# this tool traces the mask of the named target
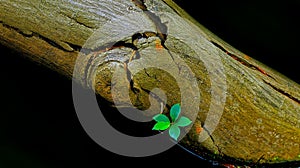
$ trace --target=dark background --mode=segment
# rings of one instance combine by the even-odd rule
[[[101,167],[104,162],[112,166],[120,163],[124,166],[137,166],[140,161],[144,164],[153,163],[157,165],[164,163],[168,164],[184,162],[189,163],[196,161],[200,167],[207,167],[208,163],[201,160],[176,146],[161,154],[143,158],[130,158],[114,154],[100,147],[89,138],[80,125],[73,107],[72,96],[72,82],[59,74],[23,58],[21,54],[11,51],[3,46],[0,46],[2,58],[0,63],[1,83],[0,143],[0,168],[28,167],[32,168],[37,167],[49,168],[58,167]],[[230,44],[246,54],[258,60],[284,74],[300,84],[298,59],[299,55],[299,17],[300,1],[253,1],[245,2],[215,1],[209,0],[205,2],[199,1],[176,0],[185,10],[210,30]]]

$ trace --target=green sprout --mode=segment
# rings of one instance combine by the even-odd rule
[[[157,122],[152,129],[152,130],[156,130],[161,131],[165,130],[169,128],[169,133],[170,137],[177,141],[178,138],[180,134],[180,128],[178,127],[184,127],[189,125],[193,122],[188,118],[183,116],[179,117],[181,110],[180,103],[173,105],[170,110],[171,123],[169,119],[166,115],[162,114],[158,114],[153,117],[153,119]]]

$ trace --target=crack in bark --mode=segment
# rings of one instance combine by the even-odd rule
[[[171,57],[173,61],[177,66],[180,72],[181,69],[179,63],[176,62],[174,57],[170,51],[165,45],[165,41],[167,40],[167,36],[168,26],[167,28],[166,24],[162,23],[161,19],[155,14],[148,10],[146,5],[145,4],[144,0],[132,0],[133,3],[138,7],[144,11],[144,12],[153,23],[155,24],[156,28],[156,35],[160,40],[161,46],[166,49],[169,54]]]
[[[87,65],[91,64],[94,57],[98,55],[99,53],[108,51],[114,49],[114,48],[125,47],[131,48],[133,51],[133,53],[129,60],[124,62],[124,68],[126,72],[128,83],[129,81],[129,87],[135,94],[140,89],[146,92],[154,98],[158,100],[159,102],[163,102],[159,97],[159,96],[152,93],[148,90],[143,88],[135,88],[133,79],[132,74],[128,68],[128,63],[132,61],[134,59],[139,59],[141,56],[138,50],[137,43],[140,38],[158,37],[160,41],[160,45],[165,49],[167,50],[173,61],[177,66],[180,72],[181,69],[179,63],[176,62],[174,57],[168,48],[164,44],[167,38],[167,31],[168,29],[166,25],[161,21],[160,17],[148,10],[146,5],[145,4],[144,0],[132,0],[133,3],[145,13],[148,17],[154,24],[156,27],[156,33],[154,32],[149,32],[137,33],[133,35],[132,34],[132,39],[131,43],[125,43],[124,41],[120,41],[116,43],[111,48],[99,47],[93,50],[86,49],[87,52],[92,52],[92,55],[93,54],[89,60]],[[85,76],[86,76],[88,72],[89,66],[85,69]],[[145,70],[146,75],[151,78],[150,74],[148,74]],[[72,20],[73,18],[68,17]]]
[[[144,32],[142,33],[137,33],[132,35],[131,38],[131,42],[121,41],[113,42],[109,44],[103,45],[105,46],[100,46],[94,49],[84,48],[81,49],[81,52],[85,54],[89,58],[87,62],[86,67],[84,71],[84,80],[86,81],[88,78],[88,72],[90,68],[89,67],[91,66],[94,59],[96,57],[100,54],[117,48],[122,48],[124,47],[129,48],[133,50],[129,59],[125,61],[120,63],[124,64],[124,68],[126,72],[126,76],[129,83],[129,88],[135,93],[137,93],[139,89],[135,88],[133,79],[132,74],[128,68],[128,63],[132,61],[134,59],[139,59],[141,56],[139,52],[139,48],[137,47],[137,43],[140,38],[144,38],[148,39],[150,37],[157,37],[157,33],[151,32]],[[112,61],[110,60],[99,64],[100,65],[104,65],[102,64]]]
[[[72,48],[75,50],[73,51],[78,51],[79,52],[82,48],[82,46],[74,44],[71,43],[66,41],[61,41],[67,44]]]
[[[207,133],[212,141],[213,143],[216,147],[218,151],[221,155],[223,154],[221,150],[217,144],[216,143],[214,139],[208,129],[203,126],[204,127],[202,127],[205,132],[207,132]]]
[[[299,104],[300,104],[300,100],[297,98],[288,93],[284,90],[275,86],[271,83],[265,80],[262,81],[267,84],[267,85],[271,87],[278,92],[292,100]]]
[[[84,48],[83,48],[79,51],[83,53],[88,57],[90,57],[87,62],[86,67],[84,71],[84,75],[85,79],[83,80],[87,80],[88,70],[91,68],[89,68],[91,65],[95,57],[96,57],[100,54],[117,48],[124,48],[122,47],[130,48],[134,51],[137,51],[138,49],[133,43],[129,43],[124,41],[119,41],[117,42],[113,42],[109,44],[103,45],[105,46],[100,46],[94,49]],[[128,75],[128,70],[127,65],[129,61],[124,61],[126,62],[121,62],[119,63],[125,64],[124,67]],[[100,64],[99,65],[99,66],[104,64],[105,63],[112,61],[113,60],[108,60],[110,61],[106,61]],[[136,35],[131,36],[134,38]],[[128,77],[126,78],[130,79]]]
[[[138,7],[144,11],[148,10],[147,9],[147,5],[146,7],[144,0],[132,0],[133,3]]]
[[[36,32],[29,31],[32,33],[24,33],[22,30],[12,26],[6,24],[2,22],[0,24],[1,24],[5,27],[15,31],[22,35],[28,38],[35,37],[37,37],[41,39],[49,44],[54,47],[67,52],[79,51],[81,47],[81,46],[76,45],[69,42],[63,41],[59,41],[63,44],[65,44],[65,47],[64,47],[57,42],[54,41]]]
[[[164,106],[165,104],[167,108],[169,109],[172,107],[170,106],[165,102],[157,95],[149,90],[146,89],[141,87],[141,89],[147,93],[159,102],[164,104]]]
[[[34,33],[33,32],[29,33],[25,34],[27,33],[25,33],[21,30],[17,28],[4,23],[5,22],[0,21],[0,25],[1,24],[5,27],[9,29],[15,30],[17,32],[22,35],[26,37],[33,37],[34,35]]]
[[[151,78],[150,74],[148,73],[146,69],[144,69],[145,74],[150,78]]]
[[[166,25],[161,21],[160,17],[159,17],[155,14],[148,10],[146,5],[145,4],[144,0],[132,0],[133,3],[138,7],[144,11],[144,12],[153,23],[155,24],[156,28],[156,36],[160,38],[162,46],[167,49],[165,45],[164,44],[167,38],[167,29],[168,29]]]
[[[267,73],[261,68],[245,61],[244,60],[229,52],[227,50],[217,43],[213,41],[210,42],[215,46],[220,49],[235,60],[239,62],[245,66],[249,68],[250,68],[254,69],[267,76],[271,78],[276,81],[276,79]],[[278,92],[284,95],[295,102],[300,104],[300,100],[299,99],[284,91],[284,90],[277,87],[272,84],[264,79],[263,80],[264,82]]]
[[[76,14],[75,16],[70,16],[64,13],[60,12],[60,14],[70,19],[71,20],[75,21],[76,23],[80,25],[91,29],[95,29],[96,27],[89,26],[86,24],[77,20],[76,18]]]
[[[235,60],[239,62],[243,65],[249,68],[256,70],[265,75],[271,78],[276,81],[276,79],[266,72],[261,68],[248,62],[247,62],[244,60],[233,54],[228,51],[223,47],[217,43],[213,41],[210,41],[212,44],[224,52],[228,55]]]
[[[213,41],[211,41],[211,43],[220,49],[235,60],[246,66],[246,67],[254,69],[267,76],[271,78],[276,81],[276,79],[267,73],[261,68],[259,67],[244,61],[244,60],[229,52],[227,50],[217,43]],[[275,86],[269,82],[264,79],[263,78],[263,82],[270,86],[271,87],[278,92],[282,94],[295,102],[300,104],[300,100],[297,98],[288,93],[282,89]]]

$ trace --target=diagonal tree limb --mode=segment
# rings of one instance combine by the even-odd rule
[[[182,143],[201,154],[201,150],[222,157],[228,157],[244,161],[267,163],[272,163],[292,161],[299,161],[300,112],[300,88],[298,84],[235,49],[214,35],[194,20],[179,7],[170,0],[158,1],[131,1],[127,0],[111,1],[36,1],[1,1],[0,26],[0,43],[14,50],[24,53],[27,57],[64,75],[68,78],[72,78],[74,67],[78,56],[83,54],[82,69],[78,69],[77,74],[83,74],[84,78],[77,80],[85,87],[95,87],[96,92],[109,101],[113,102],[110,90],[112,73],[119,67],[124,68],[129,72],[149,62],[155,58],[157,62],[168,62],[171,66],[178,67],[180,72],[185,72],[180,60],[184,60],[192,70],[196,77],[201,95],[201,99],[197,118],[187,137],[183,139]],[[134,105],[141,109],[147,109],[150,105],[148,98],[149,93],[154,87],[158,87],[165,91],[168,98],[167,103],[169,107],[180,100],[178,86],[170,86],[175,80],[161,72],[150,68],[143,71],[134,76],[129,75],[121,77],[131,90],[129,94]],[[210,132],[204,124],[210,109],[209,105],[214,97],[209,89],[212,83],[223,85],[224,76],[226,83],[226,97],[224,109],[221,120],[216,129],[204,143],[199,140],[200,129],[209,134]],[[135,34],[132,30],[142,24],[137,25],[129,19],[125,23],[123,19],[116,25],[123,26],[125,32],[131,32],[123,36],[115,36],[109,34],[111,30],[101,30],[100,33],[107,32],[103,39],[89,39],[89,45],[85,43],[95,31],[97,32],[112,19],[119,18],[132,12],[132,16],[150,24],[146,32],[139,32],[147,41],[147,45],[133,43]],[[210,72],[206,65],[216,65],[216,57],[221,60],[225,74],[214,72],[214,79],[210,78]],[[127,105],[123,93],[118,93],[119,101]],[[140,56],[135,55],[132,62],[128,56],[137,50]],[[124,57],[110,57],[115,53],[124,53]],[[183,17],[186,22],[175,20],[179,16]],[[151,53],[157,53],[162,57],[151,57]],[[215,91],[214,95],[222,95],[221,91]],[[137,49],[132,48],[127,44],[135,44]],[[96,79],[91,77],[95,68]],[[164,12],[171,15],[167,17],[159,12]],[[160,105],[160,100],[156,98],[156,103]],[[173,22],[164,22],[174,18]],[[206,57],[206,62],[202,60]],[[130,78],[134,82],[129,82]],[[188,73],[184,75],[192,75]]]

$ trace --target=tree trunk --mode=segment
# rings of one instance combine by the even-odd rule
[[[193,124],[188,133],[181,141],[184,145],[202,155],[207,155],[211,157],[231,158],[245,162],[276,163],[300,160],[300,88],[298,84],[230,46],[203,27],[170,0],[159,1],[155,0],[78,1],[47,1],[33,0],[29,1],[1,0],[0,11],[0,43],[14,50],[21,52],[34,61],[77,81],[84,87],[94,88],[96,93],[116,106],[131,107],[131,102],[136,108],[145,110],[150,107],[159,107],[161,103],[167,105],[163,112],[167,114],[172,105],[179,102],[182,104],[183,114],[193,119]],[[145,115],[152,116],[158,113],[156,108],[150,108]],[[156,90],[154,88],[163,90],[164,94]]]

